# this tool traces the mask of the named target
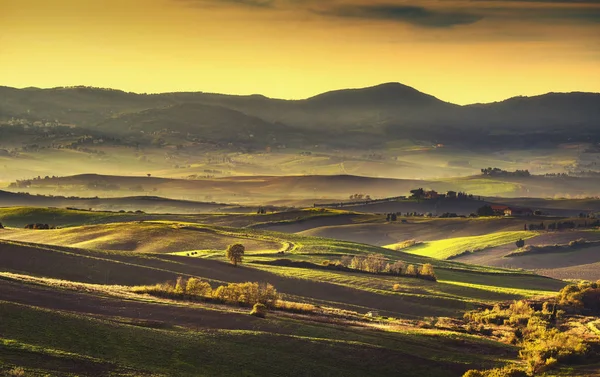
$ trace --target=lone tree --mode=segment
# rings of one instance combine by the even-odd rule
[[[522,239],[518,239],[520,240],[516,241],[516,246],[519,248],[521,248],[525,246],[525,241]]]
[[[235,266],[242,262],[243,257],[245,250],[245,249],[244,245],[238,243],[236,244],[229,245],[226,251],[226,256],[230,261]]]

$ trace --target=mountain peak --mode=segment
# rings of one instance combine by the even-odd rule
[[[314,105],[329,106],[346,106],[350,105],[363,107],[377,105],[409,105],[413,106],[424,105],[429,105],[435,103],[444,103],[435,97],[421,92],[409,86],[396,82],[389,82],[369,87],[353,89],[345,89],[326,92],[307,99],[307,102]]]

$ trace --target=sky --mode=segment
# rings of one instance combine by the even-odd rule
[[[600,0],[193,0],[0,0],[0,85],[16,87],[50,87],[80,85],[114,88],[137,92],[201,91],[235,94],[257,94],[286,99],[305,98],[334,89],[366,87],[386,82],[400,82],[449,102],[461,104],[496,101],[519,95],[577,91],[600,92]]]

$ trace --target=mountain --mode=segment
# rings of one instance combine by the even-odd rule
[[[194,92],[151,94],[135,94],[116,90],[81,87],[45,89],[30,88],[22,89],[0,87],[0,120],[13,117],[34,120],[51,120],[113,135],[127,135],[142,138],[150,133],[161,131],[175,135],[180,134],[207,141],[258,144],[272,144],[284,140],[287,145],[304,146],[316,143],[342,146],[375,146],[393,139],[415,139],[466,146],[483,147],[516,143],[525,146],[541,142],[552,144],[575,140],[600,141],[600,93],[553,93],[532,97],[515,97],[502,102],[461,106],[445,102],[415,89],[398,83],[388,83],[368,88],[331,91],[303,100],[287,100],[271,99],[260,95],[240,96]]]

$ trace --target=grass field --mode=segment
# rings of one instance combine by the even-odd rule
[[[426,242],[402,250],[413,254],[440,259],[447,259],[458,256],[464,253],[473,253],[490,248],[507,244],[514,243],[520,239],[527,239],[538,236],[538,233],[529,231],[515,231],[507,232],[493,233],[481,236],[464,237],[452,238]],[[395,249],[398,244],[386,245],[386,248]]]

